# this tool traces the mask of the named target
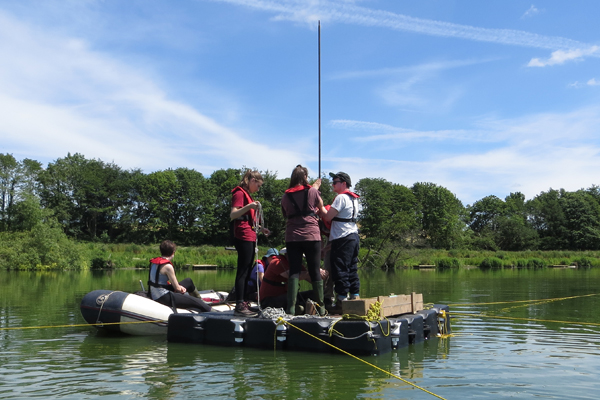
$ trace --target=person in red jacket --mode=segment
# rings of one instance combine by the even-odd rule
[[[270,307],[287,309],[289,308],[288,299],[288,285],[290,273],[290,266],[286,255],[287,251],[284,247],[278,256],[274,256],[265,273],[262,284],[260,287],[260,303],[262,308]],[[295,306],[295,312],[301,310],[300,306],[303,306],[307,299],[315,300],[313,290],[299,292],[296,290],[295,295],[297,296],[294,302]],[[299,275],[298,279],[311,282],[309,272],[303,268]],[[325,270],[320,270],[320,277],[325,280],[328,275]]]
[[[234,245],[238,253],[237,268],[234,291],[236,305],[234,313],[236,315],[250,317],[256,316],[258,314],[250,310],[247,302],[244,301],[245,295],[245,288],[248,275],[252,269],[256,253],[256,245],[257,233],[255,230],[257,219],[256,211],[259,207],[260,203],[252,199],[250,194],[255,193],[259,190],[263,183],[263,178],[259,172],[248,170],[239,185],[232,190],[232,205],[230,217],[234,224]],[[267,235],[271,232],[267,229],[259,226],[260,230]]]

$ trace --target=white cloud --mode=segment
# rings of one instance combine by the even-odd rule
[[[538,8],[533,5],[531,5],[529,9],[523,14],[522,18],[531,17],[539,13],[540,11]]]
[[[543,67],[547,66],[564,64],[566,61],[580,60],[588,56],[598,56],[600,53],[600,46],[594,46],[596,45],[583,49],[581,48],[569,50],[558,50],[551,53],[551,57],[547,60],[543,60],[536,58],[531,59],[528,65],[530,67]]]
[[[446,140],[450,141],[463,140],[487,142],[494,140],[485,135],[485,131],[471,130],[437,130],[421,131],[401,128],[379,123],[371,122],[348,120],[334,120],[329,123],[332,128],[357,131],[361,132],[361,136],[351,140],[361,143],[380,142],[406,141],[433,140],[439,141]]]
[[[600,81],[598,81],[594,78],[590,79],[587,83],[587,85],[594,86],[600,86]]]
[[[600,166],[600,147],[597,137],[597,128],[600,124],[600,107],[591,107],[566,113],[548,113],[532,115],[515,119],[496,119],[488,118],[474,122],[472,130],[417,131],[371,122],[342,120],[334,121],[336,128],[362,132],[364,137],[353,139],[365,148],[376,141],[380,148],[396,148],[396,143],[412,143],[414,147],[427,146],[427,152],[416,161],[410,160],[401,151],[396,159],[372,159],[364,157],[357,160],[339,160],[339,166],[352,165],[352,178],[358,180],[364,177],[379,177],[409,186],[420,181],[433,182],[449,189],[465,203],[471,203],[493,193],[502,199],[511,192],[520,191],[529,199],[550,188],[572,191],[598,184],[597,170]],[[461,144],[469,143],[465,150],[449,154],[445,148],[446,143],[455,143],[459,140]],[[485,144],[494,142],[493,148]]]
[[[251,132],[239,132],[223,125],[188,105],[169,98],[169,94],[152,79],[153,73],[147,66],[124,62],[96,50],[80,39],[33,29],[0,11],[0,54],[8,55],[0,65],[0,107],[2,114],[0,125],[0,141],[11,144],[11,148],[24,151],[22,156],[45,162],[77,152],[89,157],[112,161],[125,168],[141,168],[145,170],[155,170],[185,165],[207,173],[225,167],[253,166],[257,154],[264,154],[270,151],[269,147],[253,140]],[[283,148],[273,153],[260,165],[272,170],[291,170],[301,156],[305,145],[299,145],[294,153]],[[219,94],[215,92],[202,95],[217,98]]]
[[[554,50],[558,49],[567,50],[585,47],[585,44],[569,39],[558,37],[550,37],[528,32],[508,29],[490,29],[412,17],[381,10],[375,10],[363,7],[357,6],[352,2],[345,2],[322,0],[318,1],[296,0],[212,0],[215,1],[236,4],[277,14],[275,20],[287,20],[305,24],[315,27],[317,19],[327,23],[337,22],[365,26],[377,27],[443,37],[451,37],[484,42],[549,49]]]

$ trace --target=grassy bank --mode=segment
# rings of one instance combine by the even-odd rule
[[[440,268],[451,268],[472,266],[482,268],[541,268],[552,266],[600,267],[600,251],[522,251],[518,252],[498,251],[466,250],[405,249],[393,251],[387,251],[383,256],[367,249],[361,249],[361,258],[363,268],[392,268],[410,268],[421,265],[431,265]]]
[[[0,269],[41,270],[123,268],[147,268],[150,259],[159,255],[158,245],[116,244],[76,242],[67,238],[58,226],[39,224],[31,232],[9,233],[0,233]],[[458,268],[470,266],[482,268],[541,268],[554,265],[585,267],[600,267],[600,251],[524,251],[520,252],[463,250],[410,249],[389,248],[380,254],[363,246],[359,254],[361,268],[411,268],[418,265],[431,265],[440,268]],[[222,246],[180,246],[177,251],[174,262],[176,269],[199,264],[214,265],[220,268],[234,268],[237,261],[237,253]],[[267,247],[260,247],[259,256],[266,254]]]

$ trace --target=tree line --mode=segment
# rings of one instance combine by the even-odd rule
[[[59,225],[68,237],[79,240],[118,243],[154,243],[168,237],[183,245],[227,245],[230,240],[230,226],[231,190],[238,184],[245,169],[220,169],[207,176],[193,169],[181,168],[145,173],[138,169],[126,170],[113,163],[87,158],[80,154],[69,154],[50,163],[44,168],[41,163],[30,159],[17,160],[10,154],[0,154],[0,232],[21,232],[30,230],[41,222]],[[359,222],[363,248],[384,255],[390,264],[403,248],[471,249],[519,251],[524,250],[600,250],[600,189],[596,186],[572,192],[550,189],[529,200],[520,192],[512,193],[502,199],[491,195],[466,206],[449,190],[433,183],[419,182],[409,187],[379,178],[362,178],[353,189],[361,196]],[[288,185],[289,178],[278,178],[277,172],[263,171],[264,185],[254,197],[261,202],[267,227],[273,232],[271,238],[259,237],[262,245],[283,246],[285,223],[280,208],[280,199]],[[330,204],[334,198],[329,179],[324,176],[321,191],[325,204]]]

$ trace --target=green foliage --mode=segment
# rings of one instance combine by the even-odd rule
[[[89,266],[81,246],[69,239],[64,233],[56,221],[51,220],[44,223],[40,222],[29,231],[13,233],[5,232],[0,235],[3,245],[0,251],[0,268],[11,269],[83,269]]]
[[[481,262],[479,266],[482,269],[502,269],[504,265],[504,264],[502,260],[496,257],[485,257]]]
[[[450,258],[442,258],[435,260],[435,264],[438,269],[458,268],[462,265],[461,264],[459,259],[452,257],[448,257]]]
[[[580,257],[573,260],[573,264],[579,267],[586,268],[588,268],[594,266],[594,260],[588,257],[583,256],[585,257]]]
[[[134,243],[141,246],[171,238],[181,246],[222,245],[230,244],[231,190],[239,184],[244,169],[217,169],[208,178],[189,168],[169,169],[146,174],[138,170],[124,171],[115,164],[87,158],[77,153],[56,160],[43,169],[38,161],[26,159],[19,161],[9,154],[0,154],[0,232],[11,232],[11,248],[3,250],[0,264],[6,265],[9,259],[17,265],[48,267],[54,265],[24,243],[36,243],[55,258],[57,241],[46,239],[60,229],[70,238],[103,244]],[[596,259],[587,263],[570,254],[534,255],[536,250],[557,251],[600,250],[600,188],[596,186],[574,192],[551,189],[526,202],[523,193],[512,193],[503,200],[495,196],[487,196],[465,208],[452,192],[433,183],[416,183],[410,187],[393,183],[381,178],[362,178],[354,189],[360,196],[359,226],[361,237],[361,264],[381,268],[397,268],[423,262],[430,264],[449,256],[437,254],[437,250],[462,251],[450,255],[464,265],[478,265],[488,257],[498,257],[507,265],[529,268],[524,260],[539,258],[548,263],[565,263],[594,264]],[[278,179],[277,172],[265,171],[263,188],[251,196],[262,203],[266,225],[273,233],[271,237],[259,236],[260,246],[284,246],[285,223],[280,208],[281,197],[288,184],[288,178]],[[125,253],[96,250],[94,254],[85,254],[85,264],[75,259],[72,264],[81,266],[144,266],[153,251],[138,250],[139,260],[116,256]],[[322,176],[321,194],[325,204],[330,204],[334,197],[329,178]],[[223,265],[230,262],[231,254],[219,255]],[[514,255],[523,250],[531,250],[530,254]],[[422,251],[418,257],[412,250]],[[39,221],[44,221],[46,228],[39,225]],[[50,222],[52,215],[57,222]]]
[[[456,248],[461,246],[463,242],[464,224],[462,217],[464,213],[464,208],[461,202],[449,190],[431,183],[415,183],[411,189],[419,204],[419,213],[417,217],[421,227],[423,237],[427,239],[433,248]]]
[[[547,263],[543,260],[539,258],[530,258],[527,263],[527,267],[532,269],[543,268],[547,266]]]
[[[410,244],[415,243],[419,230],[417,215],[418,211],[418,202],[413,193],[405,186],[393,184],[383,179],[374,179],[364,178],[357,183],[356,190],[360,197],[360,202],[362,209],[359,220],[360,229],[362,234],[369,238],[373,238],[372,245],[378,253],[390,242],[398,246],[405,247]]]

